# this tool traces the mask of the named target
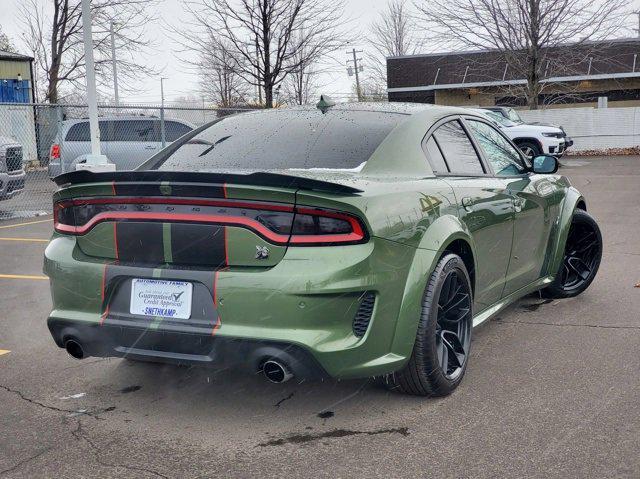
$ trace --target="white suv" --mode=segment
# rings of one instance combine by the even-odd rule
[[[473,111],[492,121],[497,126],[514,142],[529,159],[545,154],[561,157],[566,151],[565,133],[562,129],[552,126],[517,123],[496,112],[484,109],[474,109]]]

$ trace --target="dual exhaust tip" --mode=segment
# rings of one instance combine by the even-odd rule
[[[74,339],[69,339],[65,341],[64,346],[69,355],[76,359],[81,359],[85,358],[85,354],[84,350],[82,346],[79,342]]]
[[[267,359],[262,365],[261,371],[268,380],[273,383],[283,383],[291,379],[293,375],[285,365],[274,359]],[[85,353],[81,344],[76,339],[67,339],[64,344],[65,349],[69,355],[76,359],[81,359],[85,358]]]
[[[267,359],[262,365],[261,371],[265,375],[266,379],[273,383],[283,383],[287,381],[293,377],[293,375],[285,365],[276,360],[272,359]]]

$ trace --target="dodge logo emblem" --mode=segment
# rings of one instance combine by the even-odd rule
[[[266,259],[269,257],[270,252],[267,246],[256,246],[256,251],[255,258],[259,260]]]

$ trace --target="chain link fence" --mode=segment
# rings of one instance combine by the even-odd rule
[[[51,179],[56,175],[74,170],[79,157],[91,152],[87,105],[14,104],[0,103],[0,220],[38,216],[51,213],[51,196],[57,187]],[[191,130],[225,115],[238,113],[248,110],[243,108],[232,109],[137,105],[101,105],[98,110],[102,152],[121,170],[133,169],[164,147]]]

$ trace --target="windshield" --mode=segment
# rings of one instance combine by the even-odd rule
[[[514,109],[508,108],[510,109],[507,109],[509,119],[514,122],[517,123],[525,123]]]
[[[495,112],[488,110],[483,110],[483,113],[502,126],[509,127],[515,126],[514,122],[506,118],[502,115],[496,112]]]
[[[176,148],[169,148],[167,154],[153,158],[141,168],[175,171],[211,171],[240,170],[257,171],[303,169],[359,170],[394,127],[408,117],[402,114],[375,111],[339,110],[330,110],[324,114],[318,110],[291,109],[254,112],[231,116],[218,121],[194,136],[182,141]]]

